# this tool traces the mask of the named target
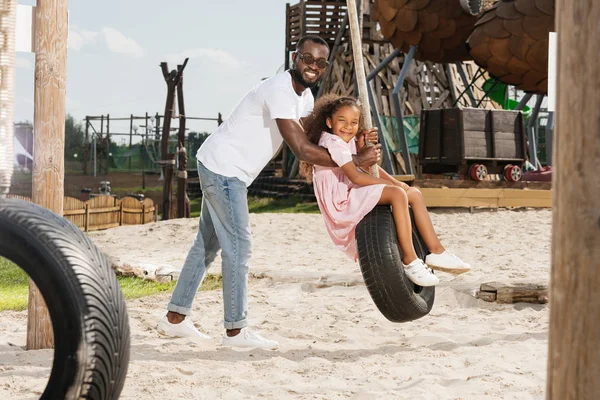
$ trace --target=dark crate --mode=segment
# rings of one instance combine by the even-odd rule
[[[423,110],[421,114],[419,145],[419,162],[424,173],[458,172],[463,174],[471,164],[478,163],[485,164],[491,174],[501,172],[504,166],[510,164],[522,165],[526,158],[526,136],[523,115],[520,111],[451,108],[443,109]]]

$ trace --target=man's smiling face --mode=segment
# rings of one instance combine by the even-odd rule
[[[323,60],[327,60],[329,55],[329,51],[327,47],[321,44],[315,43],[311,41],[305,41],[299,50],[292,55],[293,63],[292,75],[297,82],[306,88],[310,88],[314,87],[325,72],[326,66],[320,67],[316,64],[321,64]],[[307,61],[313,61],[309,64]]]

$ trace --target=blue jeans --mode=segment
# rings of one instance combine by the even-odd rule
[[[185,315],[190,315],[193,300],[210,264],[214,261],[217,252],[221,247],[224,309],[224,325],[226,329],[235,329],[247,327],[247,292],[249,261],[251,254],[251,237],[246,185],[237,178],[227,177],[213,173],[198,161],[198,169],[201,188],[203,193],[198,233],[187,256],[167,310]]]

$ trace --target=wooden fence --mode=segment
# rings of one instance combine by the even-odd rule
[[[68,220],[86,232],[94,230],[106,229],[119,226],[144,224],[157,221],[157,208],[152,200],[148,198],[141,201],[133,197],[125,197],[121,199],[117,199],[112,196],[98,196],[84,202],[72,197],[64,197],[63,212],[63,216]],[[29,197],[14,195],[9,195],[8,198],[15,198],[27,201],[32,201]]]

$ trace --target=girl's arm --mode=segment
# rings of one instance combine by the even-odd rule
[[[378,169],[380,177],[385,180],[396,186],[402,187],[404,190],[408,190],[410,188],[407,184],[396,179],[387,173],[383,168],[379,167]]]
[[[374,177],[366,173],[361,172],[354,164],[353,162],[349,162],[341,166],[343,171],[348,177],[351,182],[357,185],[364,186],[379,184],[390,184],[391,182],[387,180],[379,178]]]

